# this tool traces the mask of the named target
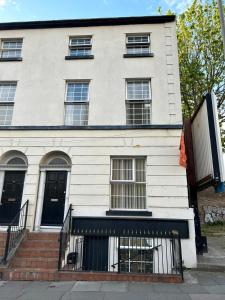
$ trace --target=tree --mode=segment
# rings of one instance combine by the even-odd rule
[[[177,17],[177,27],[178,49],[181,86],[181,91],[183,115],[187,118],[191,116],[201,100],[204,93],[214,91],[217,97],[217,105],[219,113],[219,120],[221,128],[223,149],[225,149],[225,64],[225,60],[223,56],[223,43],[221,34],[220,21],[217,3],[215,0],[207,0],[203,1],[199,0],[194,0],[190,6],[181,14]],[[171,14],[170,10],[167,14]]]

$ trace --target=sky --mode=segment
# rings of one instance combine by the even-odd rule
[[[192,1],[190,0],[0,0],[0,22],[26,21],[33,20],[42,20],[65,19],[88,18],[109,17],[130,16],[153,15],[158,14],[157,9],[160,5],[163,13],[170,9],[179,15]]]

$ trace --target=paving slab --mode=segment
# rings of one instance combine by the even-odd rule
[[[61,300],[103,300],[104,298],[104,293],[94,292],[73,292],[71,293],[67,293],[63,295],[60,299]],[[116,300],[121,300],[117,298],[116,298]],[[30,299],[28,300],[32,300],[34,299]],[[55,298],[54,300],[56,300]]]
[[[116,292],[118,293],[108,292],[110,293],[105,293],[104,300],[149,300],[149,295],[145,293],[133,293],[129,292],[125,293]]]
[[[22,300],[57,300],[61,299],[65,292],[59,291],[55,291],[47,292],[49,291],[42,292],[44,291],[40,292],[34,291],[35,292],[30,291],[25,293],[24,293],[19,297],[15,299]]]
[[[100,291],[107,292],[127,292],[128,288],[128,284],[125,282],[103,282],[101,286]]]
[[[224,294],[225,296],[225,285],[215,285],[213,286],[205,286],[205,289],[209,292],[207,293],[214,294]]]
[[[187,294],[207,294],[208,292],[206,288],[206,287],[198,285],[199,284],[192,284],[194,285],[188,284],[182,284],[181,286],[180,284],[180,289],[182,293]]]
[[[225,296],[224,295],[208,294],[204,294],[200,295],[194,294],[195,295],[190,295],[191,300],[224,300],[225,298]]]
[[[149,295],[149,299],[147,300],[191,300],[190,296],[189,295],[175,294],[167,294],[167,295],[164,293],[156,293],[158,294],[153,294]],[[139,299],[141,298],[137,298],[137,300]]]
[[[96,292],[100,291],[100,290],[102,283],[102,282],[83,281],[77,281],[73,286],[71,290],[71,292]]]

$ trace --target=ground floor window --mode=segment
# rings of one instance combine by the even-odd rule
[[[111,209],[146,209],[146,159],[141,157],[129,158],[121,158],[113,157],[111,163]]]
[[[153,273],[153,259],[152,240],[149,238],[137,238],[121,237],[120,240],[120,270],[121,272],[142,273]]]

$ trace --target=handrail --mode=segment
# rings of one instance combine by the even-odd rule
[[[58,266],[58,270],[61,270],[62,266],[62,255],[64,258],[66,250],[68,246],[70,238],[71,226],[71,222],[72,210],[72,204],[70,204],[66,215],[60,231],[59,242],[59,251]]]
[[[7,232],[7,236],[6,240],[5,249],[4,255],[2,260],[3,264],[6,264],[13,255],[21,242],[23,238],[25,231],[26,227],[28,210],[29,200],[27,200],[13,219],[8,226]]]

